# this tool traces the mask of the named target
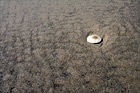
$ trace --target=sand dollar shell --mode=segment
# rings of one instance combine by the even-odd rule
[[[103,39],[99,36],[95,34],[91,35],[90,34],[87,38],[87,42],[96,44],[101,42],[102,40]]]

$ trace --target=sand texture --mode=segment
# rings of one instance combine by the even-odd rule
[[[0,0],[0,93],[140,93],[140,0]],[[103,42],[99,44],[91,44],[86,42],[86,37],[91,34],[97,34],[103,38]]]

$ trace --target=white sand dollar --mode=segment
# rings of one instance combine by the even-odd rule
[[[99,36],[95,34],[91,35],[90,34],[87,38],[87,42],[96,44],[101,42],[102,38]]]

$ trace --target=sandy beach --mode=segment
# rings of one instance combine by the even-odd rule
[[[140,0],[0,0],[0,93],[140,93]],[[86,41],[88,34],[96,34],[103,38],[102,42],[98,44],[91,44]]]

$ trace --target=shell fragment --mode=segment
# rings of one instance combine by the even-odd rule
[[[89,35],[87,38],[87,42],[96,44],[101,42],[102,40],[103,39],[99,36],[94,34],[93,35]]]

